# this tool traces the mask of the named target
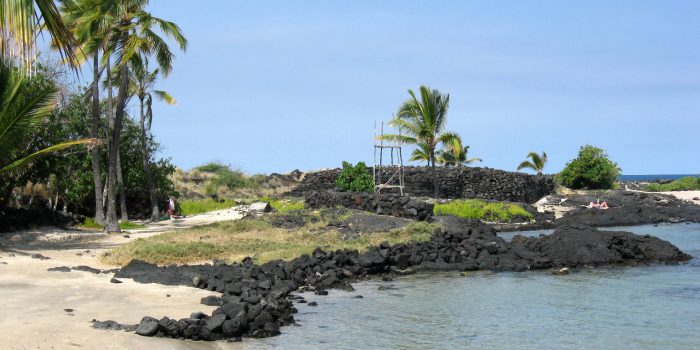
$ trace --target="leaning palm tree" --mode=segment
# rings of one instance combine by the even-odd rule
[[[117,220],[115,195],[117,166],[117,159],[124,117],[129,85],[129,64],[134,56],[154,56],[163,76],[167,76],[172,69],[172,63],[174,55],[165,41],[156,32],[156,27],[164,35],[174,40],[183,52],[187,46],[187,42],[180,29],[176,24],[153,16],[145,10],[148,0],[125,0],[118,2],[110,1],[104,4],[104,12],[113,13],[117,24],[110,34],[106,54],[115,56],[119,77],[118,91],[115,109],[114,127],[110,136],[108,178],[108,199],[105,232],[120,232]]]
[[[130,65],[132,69],[131,80],[132,92],[139,100],[140,117],[142,161],[147,180],[152,209],[151,217],[151,221],[158,221],[159,217],[159,210],[154,183],[150,168],[150,156],[147,144],[147,136],[151,128],[153,116],[152,107],[154,96],[165,103],[173,105],[177,102],[170,94],[164,91],[153,89],[160,73],[158,69],[148,72],[148,58],[144,57],[134,56]]]
[[[23,151],[27,143],[27,136],[35,133],[45,126],[48,115],[56,108],[58,95],[56,87],[50,86],[35,87],[29,90],[29,84],[24,73],[3,63],[0,63],[0,86],[4,87],[0,91],[0,177],[11,177],[19,174],[26,169],[35,161],[40,158],[71,147],[82,144],[96,144],[96,139],[84,139],[64,142],[39,150],[27,155]]]
[[[45,29],[56,44],[61,55],[77,69],[77,62],[75,53],[73,36],[63,22],[54,0],[0,0],[0,52],[4,61],[11,61],[15,59],[21,62],[26,71],[30,71],[36,55],[37,39],[41,30]]]
[[[541,175],[544,168],[547,162],[547,156],[546,152],[542,152],[541,156],[535,152],[530,152],[527,156],[530,160],[521,162],[517,169],[517,170],[526,169],[530,169],[537,172],[538,175]]]
[[[418,149],[412,154],[417,159],[427,161],[428,165],[432,167],[435,198],[439,193],[439,187],[435,170],[436,162],[436,148],[441,144],[451,144],[458,135],[445,131],[447,113],[449,106],[449,94],[443,95],[438,89],[431,89],[426,86],[419,86],[420,100],[412,89],[408,90],[410,98],[401,105],[395,117],[388,123],[401,133],[383,135],[383,139],[417,145]]]
[[[468,154],[470,146],[462,146],[461,138],[457,138],[450,144],[444,145],[444,149],[437,152],[437,162],[447,166],[455,166],[460,167],[464,165],[468,165],[477,162],[481,162],[483,159],[476,157],[472,158],[468,158]]]

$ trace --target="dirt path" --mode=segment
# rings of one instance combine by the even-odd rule
[[[99,262],[99,256],[106,251],[129,241],[163,232],[242,217],[241,208],[232,208],[206,214],[149,225],[144,229],[127,231],[120,235],[108,235],[98,232],[46,228],[2,235],[0,239],[0,298],[4,307],[0,315],[0,349],[147,349],[218,349],[224,347],[228,349],[240,348],[242,344],[187,342],[158,338],[144,338],[128,332],[96,330],[90,327],[92,319],[113,320],[126,324],[137,324],[144,315],[159,317],[166,315],[179,318],[188,317],[194,309],[209,313],[215,308],[202,305],[198,301],[212,292],[185,287],[175,287],[152,284],[139,284],[126,279],[119,283],[110,283],[113,273],[93,273],[80,271],[60,272],[48,272],[51,267],[84,265],[99,269],[111,269]],[[32,258],[36,253],[50,259]]]

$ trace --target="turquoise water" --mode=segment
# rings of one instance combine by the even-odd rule
[[[425,349],[429,348],[450,349],[460,348],[477,349],[700,349],[700,259],[693,259],[686,265],[591,269],[557,277],[545,271],[520,273],[474,273],[467,277],[460,277],[458,273],[438,273],[409,276],[390,282],[372,281],[355,284],[355,292],[332,291],[326,298],[307,293],[300,294],[310,301],[317,301],[319,305],[314,307],[298,303],[297,326],[283,327],[281,336],[262,340],[244,340],[243,347],[258,349]],[[700,257],[700,224],[627,227],[623,229],[637,233],[655,235],[673,243],[694,257]],[[388,290],[378,290],[378,286],[389,286]],[[363,295],[364,299],[352,299],[356,295]]]

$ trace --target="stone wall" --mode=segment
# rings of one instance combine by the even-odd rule
[[[440,192],[438,197],[451,199],[460,198],[475,198],[491,200],[533,203],[554,191],[554,183],[552,175],[543,175],[539,176],[487,168],[467,167],[437,167],[437,171]],[[434,193],[431,168],[426,167],[405,167],[404,176],[406,192],[410,196],[421,196],[432,197]],[[341,169],[331,169],[307,174],[297,188],[290,193],[291,195],[304,196],[307,191],[335,190],[335,181]],[[387,179],[390,174],[383,174],[382,178]]]
[[[387,215],[423,221],[432,219],[434,204],[416,200],[406,196],[399,196],[395,194],[383,194],[377,195],[368,193],[356,192],[341,192],[329,190],[327,191],[313,191],[305,193],[305,204],[306,208],[314,209],[323,208],[330,208],[338,206],[372,212],[382,215]]]

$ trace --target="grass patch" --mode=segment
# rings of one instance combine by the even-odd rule
[[[184,200],[179,203],[182,216],[183,215],[189,216],[208,212],[213,211],[225,209],[235,206],[238,204],[236,201],[228,199],[224,199],[223,202],[219,201],[215,201],[209,198],[210,199],[192,200]]]
[[[666,184],[650,184],[643,189],[651,192],[672,191],[681,191],[700,190],[700,177],[683,177],[683,178],[676,180]]]
[[[196,167],[195,169],[200,171],[203,172],[209,172],[216,173],[224,170],[228,170],[229,166],[222,164],[218,162],[210,162],[203,165]]]
[[[436,204],[434,208],[434,214],[439,215],[451,215],[467,219],[476,219],[495,222],[509,222],[518,219],[530,220],[534,217],[528,212],[520,206],[514,204],[510,204],[493,202],[487,202],[474,199],[469,200],[456,200],[441,204]]]
[[[133,259],[139,259],[160,265],[194,263],[215,259],[222,259],[230,262],[239,261],[248,256],[252,257],[256,263],[263,263],[267,261],[278,259],[290,260],[304,254],[309,254],[317,247],[327,250],[346,249],[356,249],[363,252],[369,246],[377,245],[386,240],[393,244],[401,242],[429,240],[436,225],[424,222],[413,223],[404,228],[388,232],[362,235],[355,239],[343,240],[337,231],[327,229],[327,223],[323,220],[308,223],[300,229],[290,230],[274,227],[263,217],[254,219],[223,222],[158,235],[133,241],[117,248],[101,257],[104,262],[113,265],[124,265]]]
[[[105,227],[95,222],[94,218],[88,216],[80,227],[82,228],[102,230]],[[130,221],[119,222],[119,227],[122,229],[139,229],[147,227],[141,224],[134,223]]]
[[[288,213],[292,211],[299,211],[305,209],[305,205],[303,199],[299,198],[287,199],[280,200],[276,199],[272,199],[268,197],[262,197],[257,200],[263,202],[268,202],[272,208],[281,213]]]

